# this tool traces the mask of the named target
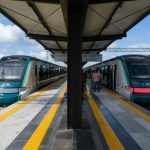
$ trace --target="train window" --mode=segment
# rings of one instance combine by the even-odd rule
[[[101,67],[100,72],[102,75],[103,78],[104,71],[104,67]]]
[[[125,63],[127,64],[127,66],[129,73],[130,74],[132,78],[136,78],[145,79],[150,78],[150,62],[145,62],[147,61],[141,62],[132,61],[130,62]]]
[[[57,76],[58,69],[59,68],[55,67],[55,76]]]
[[[58,67],[58,74],[57,75],[61,74],[60,73],[60,67]]]
[[[105,65],[103,72],[103,76],[104,80],[107,80],[107,71],[108,67],[106,66]]]
[[[48,79],[48,66],[46,66],[46,69],[45,78]]]
[[[11,60],[1,61],[0,64],[0,80],[6,80],[4,81],[9,80],[19,80],[21,79],[23,74],[26,61],[24,60],[18,60],[14,59],[16,60]]]
[[[53,72],[55,74],[53,74],[55,78],[56,74],[56,69],[57,68],[53,67]]]
[[[48,77],[48,69],[46,65],[44,65],[43,68],[43,80],[46,80]]]
[[[39,81],[43,80],[43,66],[41,64],[39,67]]]
[[[51,77],[54,77],[54,69],[55,68],[51,67]]]
[[[37,76],[37,65],[35,65],[35,76]]]
[[[50,78],[50,73],[51,75],[50,70],[50,65],[48,65],[48,78]]]

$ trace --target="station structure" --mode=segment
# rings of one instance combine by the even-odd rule
[[[81,81],[82,67],[84,63],[82,63],[82,54],[98,54],[103,51],[106,50],[109,45],[117,39],[121,39],[127,36],[127,32],[143,19],[150,14],[150,0],[0,0],[0,12],[14,23],[24,31],[27,37],[34,39],[38,42],[47,50],[54,54],[68,54],[67,66],[68,64],[67,91],[68,96],[67,107],[67,123],[68,129],[82,129],[82,92]]]

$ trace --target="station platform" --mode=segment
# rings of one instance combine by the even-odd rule
[[[37,134],[34,137],[36,141],[41,142],[41,141],[53,119],[54,116],[58,109],[59,105],[60,105],[64,95],[64,93],[66,89],[66,82],[65,84],[66,78],[63,78],[30,95],[30,96],[25,99],[26,100],[19,101],[7,107],[0,110],[0,150],[9,149],[17,150],[20,149],[27,149],[29,148],[25,148],[25,146],[32,135],[33,134]],[[33,145],[34,149],[35,149],[34,144]],[[32,138],[31,142],[33,142]],[[29,144],[30,145],[30,141]]]
[[[29,150],[37,150],[35,149],[48,150],[110,150],[108,149],[115,150],[149,150],[150,144],[150,112],[139,106],[125,100],[115,93],[108,89],[104,88],[99,92],[93,92],[87,85],[87,90],[84,92],[85,100],[83,100],[83,110],[82,119],[83,117],[82,129],[70,130],[67,129],[67,101],[64,97],[66,90],[66,81],[65,84],[63,79],[57,83],[50,85],[43,89],[31,95],[24,101],[18,102],[4,109],[0,110],[0,150],[22,150],[20,149]]]
[[[97,138],[98,139],[103,139],[103,145],[100,145],[105,149],[120,149],[135,150],[141,149],[148,150],[150,146],[150,112],[147,110],[133,103],[127,101],[122,98],[117,94],[108,89],[104,88],[99,92],[93,92],[88,88],[87,92],[85,93],[88,100],[88,107],[90,107],[92,112],[94,116],[95,116],[92,121],[91,117],[90,117],[94,131]],[[94,123],[94,127],[93,125],[93,120],[98,123],[97,124],[97,130]],[[101,135],[100,135],[96,133],[101,133]],[[99,143],[101,142],[97,142],[97,146]]]

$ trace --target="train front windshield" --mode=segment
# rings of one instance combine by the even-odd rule
[[[127,66],[129,74],[131,78],[132,84],[135,87],[150,87],[150,59],[146,58],[141,58],[143,59],[139,58],[141,59],[134,59],[126,61]]]
[[[26,61],[24,60],[7,60],[5,61],[1,61],[0,64],[0,80],[3,81],[1,80],[6,81],[16,81],[21,79],[23,74],[24,69]]]

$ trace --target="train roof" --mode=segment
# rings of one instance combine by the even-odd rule
[[[89,67],[95,66],[99,64],[100,64],[111,61],[119,59],[125,60],[129,59],[127,60],[131,59],[144,57],[142,58],[149,58],[150,56],[149,57],[144,55],[136,54],[131,54],[129,55],[123,55],[115,57],[105,61],[103,61],[94,65],[87,67],[85,68],[91,68]]]
[[[129,55],[124,55],[118,56],[108,60],[102,62],[102,63],[104,62],[113,61],[111,60],[121,59],[125,60],[126,59],[139,58],[143,57],[146,58],[148,56],[137,54],[131,54]]]
[[[52,64],[56,66],[60,66],[61,65],[59,65],[49,62],[39,59],[35,57],[24,55],[11,55],[9,56],[5,56],[0,59],[1,60],[5,60],[9,58],[20,58],[24,59],[22,58],[26,59],[30,59],[40,61],[47,63],[48,63]],[[63,66],[61,66],[61,67],[62,67]],[[64,68],[65,68],[65,67],[64,66]]]

